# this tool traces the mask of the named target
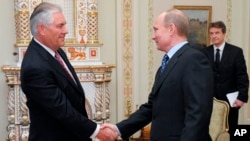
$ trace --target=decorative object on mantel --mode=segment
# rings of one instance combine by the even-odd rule
[[[109,122],[110,114],[110,98],[109,83],[111,80],[111,76],[112,70],[115,66],[114,65],[106,64],[101,61],[101,47],[104,45],[98,41],[98,21],[97,0],[75,0],[73,1],[57,1],[56,4],[60,5],[66,14],[67,24],[69,33],[66,38],[66,44],[62,48],[73,66],[86,94],[86,107],[89,118],[99,123]],[[6,129],[8,132],[7,141],[28,141],[30,120],[29,117],[29,110],[26,104],[26,96],[22,91],[20,85],[20,67],[28,45],[32,37],[31,37],[29,25],[29,17],[36,5],[42,2],[55,2],[50,0],[23,0],[14,2],[15,17],[16,39],[15,47],[17,48],[17,52],[12,53],[17,56],[17,64],[13,66],[7,65],[2,66],[2,70],[5,74],[7,83],[9,90],[7,98],[8,110],[8,125]]]
[[[66,38],[65,46],[61,48],[63,48],[67,55],[72,65],[102,65],[103,63],[100,58],[101,54],[99,49],[104,45],[99,42],[98,35],[98,20],[97,1],[95,0],[90,1],[82,0],[75,0],[73,1],[61,2],[57,1],[57,4],[63,7],[64,12],[67,20],[67,25],[69,33]],[[29,17],[33,10],[35,6],[41,2],[41,0],[25,0],[21,1],[15,1],[15,5],[16,37],[16,41],[15,45],[18,51],[13,54],[18,56],[18,61],[17,66],[20,66],[24,55],[28,45],[32,37],[31,37],[29,25]],[[50,0],[42,0],[46,1],[50,2]]]

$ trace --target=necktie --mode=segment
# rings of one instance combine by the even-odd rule
[[[162,74],[163,72],[166,67],[167,61],[169,60],[169,56],[168,58],[167,54],[165,54],[162,60],[161,71]]]
[[[65,70],[74,81],[74,78],[72,74],[67,67],[66,65],[65,67],[65,64],[59,53],[56,51],[55,54],[55,58]]]
[[[216,67],[219,67],[220,61],[220,49],[216,49],[215,59],[215,63]]]

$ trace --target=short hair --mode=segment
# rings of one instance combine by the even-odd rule
[[[54,20],[53,14],[57,12],[62,12],[62,10],[60,6],[51,3],[45,2],[43,2],[36,6],[33,12],[30,17],[30,26],[31,34],[34,36],[36,36],[38,32],[37,30],[37,26],[38,24],[42,24],[46,26],[48,26],[55,21]]]
[[[166,14],[164,20],[165,25],[167,25],[171,23],[172,23],[177,27],[177,31],[179,35],[185,35],[183,36],[188,37],[189,31],[189,19],[181,10],[175,9],[171,9],[167,11],[166,10]]]
[[[212,28],[221,28],[223,33],[226,33],[226,24],[225,26],[224,22],[220,21],[215,21],[217,22],[213,22],[209,24],[209,29]]]

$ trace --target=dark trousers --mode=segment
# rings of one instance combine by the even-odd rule
[[[239,108],[236,108],[230,107],[229,116],[228,120],[229,124],[229,132],[230,136],[233,136],[236,128],[237,128],[238,122]],[[231,138],[230,141],[233,141]]]

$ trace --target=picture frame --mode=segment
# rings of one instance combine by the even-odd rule
[[[189,36],[188,38],[189,42],[200,45],[201,47],[205,47],[211,44],[210,43],[210,42],[208,30],[209,24],[211,23],[212,7],[213,6],[189,6],[179,5],[175,5],[174,8],[182,11],[189,17],[190,27]]]

